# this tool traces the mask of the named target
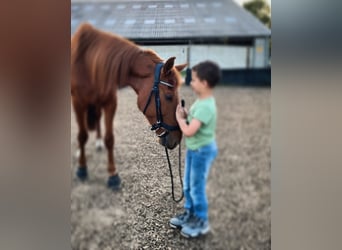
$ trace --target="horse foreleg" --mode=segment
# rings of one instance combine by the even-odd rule
[[[105,130],[106,128],[105,137],[105,145],[107,149],[108,153],[108,167],[107,169],[109,174],[109,178],[107,184],[107,186],[113,190],[118,190],[120,187],[121,180],[116,170],[114,158],[114,152],[113,148],[114,144],[113,125],[113,120],[116,108],[116,101],[111,104],[106,106],[104,110],[105,110]]]
[[[85,122],[85,111],[80,110],[76,110],[76,117],[79,129],[78,136],[79,148],[80,152],[79,157],[79,165],[76,174],[80,180],[84,180],[88,178],[87,170],[87,166],[85,152],[85,145],[88,139],[88,135],[87,128]]]

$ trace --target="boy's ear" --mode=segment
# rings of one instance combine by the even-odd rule
[[[206,87],[210,87],[210,86],[207,81],[208,80],[204,80],[202,81],[203,83]]]

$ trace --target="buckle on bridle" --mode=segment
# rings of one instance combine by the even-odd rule
[[[157,134],[158,137],[163,137],[167,135],[169,131],[163,127],[161,122],[159,120],[157,123],[152,125],[151,127],[151,131],[155,131],[156,129],[156,133],[159,129],[163,129],[162,133],[161,134]]]
[[[151,131],[157,130],[157,129],[161,128],[161,122],[160,121],[156,121],[158,122],[154,124],[151,126]]]

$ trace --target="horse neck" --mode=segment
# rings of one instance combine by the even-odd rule
[[[152,59],[148,53],[147,55],[144,53],[138,57],[137,58],[134,62],[131,67],[131,71],[127,85],[133,88],[136,93],[139,94],[146,85],[147,84],[152,87],[151,83],[152,85],[154,78],[154,72],[156,63],[159,63],[153,57]]]
[[[131,77],[129,81],[122,87],[128,86],[132,88],[138,96],[143,89],[146,81],[146,79],[151,79],[148,81],[152,82],[153,80],[153,79],[149,77],[147,78],[135,77]]]

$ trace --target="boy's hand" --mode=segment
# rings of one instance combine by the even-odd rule
[[[178,120],[182,119],[186,119],[188,114],[187,110],[185,109],[187,108],[180,107],[182,106],[178,104],[177,106],[176,113],[176,119]]]

